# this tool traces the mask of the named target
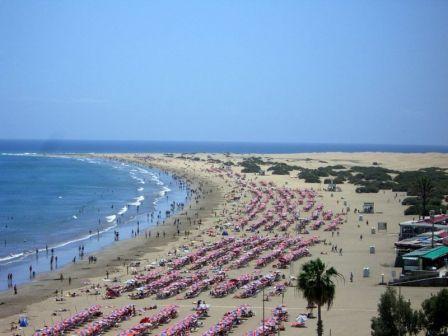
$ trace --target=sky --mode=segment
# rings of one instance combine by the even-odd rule
[[[448,145],[448,1],[414,0],[341,1],[297,0],[290,1],[232,0],[175,1],[165,0],[129,1],[125,0],[67,1],[0,0],[0,139],[73,139],[128,140],[219,141]]]

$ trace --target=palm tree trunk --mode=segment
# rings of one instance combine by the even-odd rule
[[[318,316],[317,327],[317,335],[319,336],[323,336],[323,325],[321,317],[321,305],[318,305],[317,310],[318,308],[317,318]]]
[[[426,207],[427,209],[427,199],[426,195],[422,198],[423,208],[423,220],[425,217],[427,212]]]

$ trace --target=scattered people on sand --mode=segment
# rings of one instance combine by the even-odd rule
[[[161,300],[160,306],[183,299],[197,298],[189,313],[202,317],[216,314],[204,300],[211,296],[215,298],[227,296],[227,301],[215,304],[218,308],[238,304],[232,297],[244,298],[257,296],[263,301],[269,301],[266,306],[275,306],[280,302],[290,303],[293,289],[287,287],[296,285],[299,268],[303,262],[298,259],[312,255],[315,259],[320,255],[323,260],[338,263],[350,261],[356,244],[363,240],[363,234],[359,234],[354,217],[347,224],[348,211],[328,214],[329,218],[318,223],[328,209],[323,197],[320,212],[311,214],[317,208],[320,195],[315,190],[276,184],[234,173],[230,168],[219,168],[223,164],[217,164],[213,167],[219,179],[237,185],[232,190],[225,184],[220,188],[228,188],[220,193],[229,201],[215,206],[207,213],[206,205],[198,211],[199,194],[192,194],[190,203],[185,203],[185,209],[181,216],[175,217],[176,211],[182,208],[180,204],[173,204],[165,216],[172,218],[166,222],[160,212],[145,214],[143,206],[136,229],[121,231],[127,236],[131,230],[132,246],[139,243],[139,234],[144,232],[145,239],[141,254],[126,255],[120,251],[120,256],[114,255],[111,263],[105,256],[100,263],[99,274],[99,284],[86,283],[74,272],[64,273],[70,287],[75,279],[74,287],[84,283],[79,290],[68,292],[63,299],[61,290],[57,290],[56,301],[66,300],[62,307],[72,307],[81,303],[84,295],[107,308],[104,313],[119,311],[122,303],[144,298],[151,296]],[[309,217],[316,216],[316,228],[312,227],[314,219],[300,228],[300,240],[294,226],[300,215],[293,210],[306,205],[308,198],[310,203]],[[79,245],[77,256],[73,257],[73,269],[94,269],[96,265],[87,265],[83,258],[85,246]],[[127,319],[144,314],[144,310],[157,309],[157,304],[144,308],[144,303],[133,307],[123,316]],[[290,323],[297,327],[303,327],[308,318],[313,318],[313,304],[307,313],[300,314]],[[151,239],[151,231],[143,229],[156,216],[160,226],[152,236],[158,238],[162,236],[169,241]],[[277,280],[270,282],[266,273],[285,269],[289,276],[282,273]],[[360,265],[354,263],[349,266],[353,271],[349,273],[350,284],[354,282],[354,274]],[[33,279],[36,267],[26,265],[23,269],[26,278],[27,271]],[[50,265],[58,268],[56,252],[51,249]],[[222,240],[229,244],[232,238],[239,242],[227,250],[225,245],[219,245]],[[238,329],[244,320],[238,311],[234,326]],[[7,275],[8,282],[17,296],[17,285],[13,285],[12,274]],[[96,264],[97,256],[89,255],[87,264]],[[126,327],[138,324],[140,318],[125,323]],[[236,330],[235,334],[247,334],[247,329]],[[63,285],[64,275],[60,273],[58,285]],[[115,240],[119,240],[119,233],[117,229],[113,233]],[[87,251],[91,250],[93,241],[86,243]],[[204,188],[202,195],[209,195],[212,191]],[[286,315],[286,306],[281,306],[279,310]],[[103,300],[110,300],[122,296],[111,304]],[[156,253],[151,251],[152,243],[158,249]],[[172,240],[171,236],[179,236],[178,240]],[[260,301],[257,305],[257,317],[259,313]],[[163,302],[167,297],[174,301]],[[250,301],[240,300],[242,305]],[[55,320],[62,314],[57,312]],[[22,288],[21,297],[26,292]],[[43,263],[48,267],[48,260]],[[327,249],[331,244],[331,252]],[[345,256],[341,246],[345,248]],[[341,269],[347,275],[347,270]]]

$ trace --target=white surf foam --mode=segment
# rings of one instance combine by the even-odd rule
[[[27,153],[29,152],[21,153],[7,153],[5,152],[0,154],[3,156],[39,156],[39,154],[37,153]]]
[[[106,216],[106,221],[109,223],[113,222],[114,220],[115,222],[116,216],[117,215],[109,215],[111,216]]]
[[[7,255],[9,256],[2,257],[0,258],[0,262],[6,261],[14,259],[19,258],[25,255],[22,251],[21,253],[13,254]]]
[[[162,198],[167,192],[171,191],[171,189],[165,186],[164,186],[160,192],[159,193],[159,194]]]
[[[145,198],[144,196],[141,196],[134,198],[134,202],[128,203],[128,205],[136,206],[140,206],[143,201]]]
[[[118,211],[118,215],[121,215],[125,213],[126,211],[127,213],[128,208],[129,207],[125,206]]]

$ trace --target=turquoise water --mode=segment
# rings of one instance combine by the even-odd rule
[[[38,273],[51,270],[50,260],[52,248],[57,257],[59,268],[79,255],[79,246],[83,245],[85,254],[91,253],[114,243],[114,231],[120,232],[120,239],[130,238],[132,231],[143,230],[154,225],[159,212],[163,215],[169,210],[172,202],[182,203],[186,201],[186,189],[183,183],[169,175],[153,169],[108,160],[30,155],[5,155],[0,155],[0,289],[7,288],[7,273],[14,273],[14,283],[23,283],[29,280],[29,266]],[[151,222],[150,212],[156,214]]]

